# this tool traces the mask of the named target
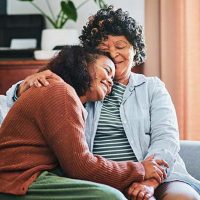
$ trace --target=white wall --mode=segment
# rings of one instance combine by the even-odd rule
[[[144,25],[144,0],[105,0],[107,4],[111,4],[115,6],[117,8],[121,8],[124,10],[129,12],[130,16],[134,17],[138,22],[139,24]],[[71,28],[75,28],[80,32],[83,26],[87,22],[87,18],[98,10],[98,6],[91,0],[91,2],[89,2],[82,7],[78,10],[78,18],[77,22],[69,21],[66,26],[66,27]],[[38,13],[38,11],[28,2],[21,2],[17,0],[7,0],[7,10],[8,14],[29,14]],[[60,0],[49,0],[50,4],[51,4],[55,14],[58,13],[60,3]],[[48,10],[46,3],[46,0],[35,0],[34,2],[42,9],[46,11]],[[74,0],[75,5],[78,6],[84,0]],[[47,22],[47,28],[52,27]]]

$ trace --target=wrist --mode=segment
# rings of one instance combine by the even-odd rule
[[[160,185],[157,181],[156,179],[152,178],[150,179],[148,179],[142,182],[142,184],[152,187],[155,189]]]

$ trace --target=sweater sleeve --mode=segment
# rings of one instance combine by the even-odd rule
[[[144,178],[144,168],[142,164],[138,162],[126,161],[128,162],[117,162],[106,159],[100,156],[93,155],[89,150],[84,133],[84,129],[85,123],[83,117],[83,107],[78,97],[73,89],[69,86],[62,86],[65,84],[56,84],[58,85],[51,86],[43,92],[43,99],[40,110],[40,125],[43,134],[48,144],[57,158],[62,168],[68,177],[73,178],[87,180],[106,184],[116,188],[122,191],[134,181],[142,181]]]

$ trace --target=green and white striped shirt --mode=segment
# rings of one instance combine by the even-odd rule
[[[133,151],[129,143],[125,133],[124,130],[121,120],[120,115],[120,110],[119,110],[123,97],[126,87],[125,85],[119,83],[115,83],[113,86],[111,94],[108,95],[104,100],[97,129],[96,135],[94,140],[93,153],[97,155],[100,155],[108,159],[114,160],[117,161],[126,161],[128,160],[137,161],[137,160]]]

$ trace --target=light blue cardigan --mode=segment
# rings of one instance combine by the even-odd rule
[[[156,77],[147,77],[143,75],[132,73],[130,77],[129,82],[125,91],[120,109],[120,114],[123,126],[130,144],[138,160],[141,161],[149,155],[154,155],[156,159],[163,159],[168,162],[170,167],[167,171],[168,177],[165,181],[179,180],[187,183],[191,185],[200,193],[200,182],[189,175],[186,169],[183,161],[180,157],[178,153],[180,149],[179,138],[179,133],[177,119],[175,109],[170,96],[163,82]],[[88,112],[88,116],[86,122],[86,137],[90,149],[92,152],[94,139],[103,102],[91,102],[86,104],[86,109]]]
[[[180,149],[179,140],[179,134],[176,113],[171,98],[162,81],[156,77],[147,77],[143,75],[131,73],[130,79],[124,94],[121,106],[120,107],[120,113],[123,126],[130,144],[138,160],[141,161],[149,155],[154,155],[156,159],[163,159],[168,162],[170,167],[167,171],[168,177],[165,182],[176,180],[185,182],[193,186],[200,194],[200,182],[189,175],[185,167],[185,165],[178,153]],[[88,113],[86,121],[86,136],[87,142],[92,153],[94,139],[103,102],[91,102],[86,104],[86,109]],[[6,99],[4,96],[4,106],[7,105],[2,112],[4,115],[14,103],[12,99],[17,83],[8,90],[6,94]],[[2,102],[3,97],[0,97],[0,102]]]

